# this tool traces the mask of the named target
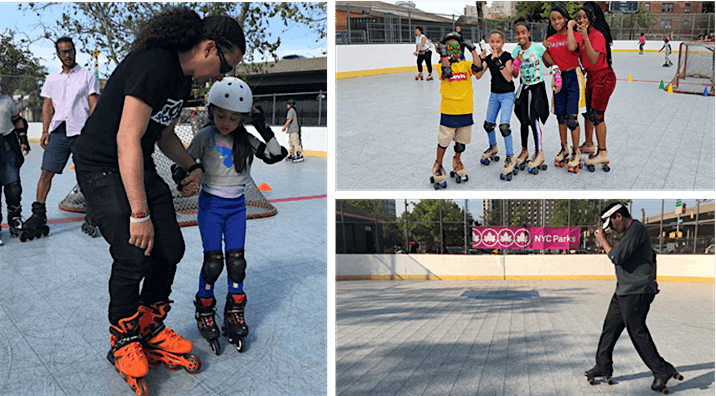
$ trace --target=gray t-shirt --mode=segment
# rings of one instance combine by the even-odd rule
[[[287,120],[291,118],[291,121],[287,129],[287,133],[298,133],[299,131],[299,127],[296,110],[292,107],[288,110],[287,116]]]
[[[655,274],[654,252],[652,248],[650,237],[646,228],[640,221],[633,220],[631,224],[625,231],[617,245],[613,247],[608,256],[615,266],[617,279],[616,294],[620,296],[638,294],[657,294],[657,286]]]
[[[229,193],[233,190],[242,191],[242,187],[251,180],[249,158],[247,158],[247,166],[240,174],[235,169],[233,161],[233,137],[222,135],[213,125],[200,130],[193,139],[187,151],[195,159],[200,159],[205,168],[202,188],[215,195],[219,195],[226,198],[235,198],[236,194]],[[252,147],[252,155],[256,152],[262,142],[249,133],[249,140]]]
[[[15,102],[13,99],[6,95],[0,95],[0,135],[5,136],[9,135],[16,127],[12,121],[12,117],[16,116],[19,112],[19,111]]]

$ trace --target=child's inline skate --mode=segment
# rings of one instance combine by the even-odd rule
[[[516,163],[516,159],[514,155],[511,155],[506,157],[504,165],[501,171],[500,179],[503,180],[511,181],[513,174],[515,175],[519,172],[515,169]]]
[[[188,374],[197,374],[201,368],[201,360],[197,356],[190,353],[193,348],[193,343],[185,339],[164,325],[164,321],[170,308],[171,300],[156,302],[148,306],[143,304],[139,308],[139,322],[141,334],[145,341],[143,347],[150,368],[156,368],[163,362],[168,370],[173,371],[178,370],[181,366]]]
[[[564,168],[569,159],[569,151],[566,146],[562,146],[560,151],[559,153],[555,153],[554,164],[556,167],[560,167]]]
[[[459,158],[453,156],[453,169],[450,173],[450,177],[455,179],[456,183],[460,184],[462,181],[467,182],[469,179],[466,171],[462,163]]]
[[[142,339],[139,330],[139,313],[135,313],[133,316],[120,320],[117,326],[110,325],[110,340],[111,348],[106,356],[108,360],[122,376],[136,394],[140,396],[149,396],[149,389],[143,377],[147,375],[149,370],[147,359],[143,351],[141,344]]]
[[[433,166],[432,171],[432,175],[430,178],[430,183],[434,185],[435,190],[439,190],[441,188],[446,188],[447,186],[445,179],[445,171],[442,165],[436,161]]]
[[[480,161],[482,165],[489,165],[491,160],[496,162],[499,161],[500,157],[496,154],[498,154],[498,150],[497,145],[493,145],[495,146],[491,146],[486,150],[482,153]]]
[[[27,240],[32,240],[41,236],[48,236],[50,229],[46,224],[47,220],[45,203],[33,202],[32,207],[32,216],[25,222],[21,231],[17,233],[21,242],[25,242]]]
[[[220,337],[221,333],[215,320],[216,308],[215,310],[216,301],[215,297],[207,298],[200,298],[196,295],[194,303],[196,309],[195,313],[195,317],[199,331],[202,337],[208,341],[212,350],[216,355],[220,355],[220,345],[218,339]]]
[[[222,326],[223,334],[228,337],[230,343],[234,344],[239,352],[244,352],[246,344],[245,339],[248,335],[249,329],[244,320],[244,309],[247,303],[246,294],[242,293],[243,294],[228,294],[224,312],[224,322]]]
[[[548,167],[545,163],[544,165],[545,159],[543,151],[539,151],[534,154],[532,159],[529,162],[527,166],[528,173],[535,175],[539,174],[539,170],[546,171]]]
[[[521,171],[525,170],[527,163],[529,159],[529,153],[527,148],[523,147],[522,150],[516,159],[516,167]]]
[[[573,148],[572,153],[570,157],[568,162],[567,167],[568,172],[572,172],[578,175],[579,170],[583,168],[583,164],[581,160],[581,153],[578,148]]]
[[[583,161],[587,165],[587,169],[591,172],[595,172],[595,165],[602,165],[602,169],[606,172],[610,171],[609,163],[610,159],[608,152],[605,150],[597,150],[596,154],[590,156]]]

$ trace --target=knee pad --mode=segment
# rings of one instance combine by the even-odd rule
[[[210,284],[214,284],[218,278],[223,268],[224,261],[224,257],[222,251],[211,251],[204,253],[204,261],[201,272],[205,283]]]
[[[14,182],[4,185],[5,196],[7,205],[15,207],[20,206],[21,202],[22,187],[19,180]]]
[[[456,153],[461,153],[465,151],[466,145],[461,143],[455,142],[454,147],[455,154]]]
[[[595,127],[604,122],[604,113],[603,111],[599,111],[592,108],[587,114],[587,118]]]
[[[500,124],[499,127],[501,133],[503,137],[506,137],[510,135],[511,133],[510,125],[508,124]]]
[[[483,127],[487,133],[494,131],[496,124],[485,121],[483,125]]]
[[[244,258],[244,249],[238,249],[226,252],[226,260],[228,275],[231,280],[236,283],[242,283],[245,277],[246,262]]]
[[[576,116],[570,114],[565,117],[565,123],[570,130],[572,131],[576,130],[579,126],[579,124]]]
[[[557,115],[557,120],[559,125],[565,125],[566,121],[566,120],[565,116],[561,115]]]

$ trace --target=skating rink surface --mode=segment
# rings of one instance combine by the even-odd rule
[[[252,173],[257,184],[268,183],[274,190],[264,193],[267,199],[296,198],[273,203],[279,211],[276,216],[248,221],[246,239],[247,276],[244,285],[248,298],[246,320],[250,330],[246,352],[241,354],[221,336],[221,356],[216,356],[198,332],[192,302],[197,289],[203,255],[198,226],[181,228],[187,248],[177,271],[171,298],[174,302],[165,324],[194,343],[194,352],[202,359],[203,367],[197,375],[191,375],[182,370],[171,372],[162,367],[151,370],[146,379],[151,395],[326,395],[327,384],[326,213],[326,158],[309,157],[301,164],[282,163],[270,166],[255,160]],[[2,229],[0,237],[6,244],[0,248],[0,395],[16,396],[57,395],[135,395],[105,358],[109,347],[107,309],[109,301],[108,286],[111,264],[108,244],[101,238],[91,238],[82,232],[80,220],[50,225],[51,231],[48,237],[22,243],[16,238],[10,238],[7,228]],[[75,175],[68,167],[63,174],[55,177],[47,202],[49,221],[76,217],[80,214],[59,211],[57,204],[75,186]],[[43,150],[34,142],[33,150],[22,170],[23,188],[23,216],[30,217]],[[223,323],[223,307],[227,291],[226,270],[216,283],[217,323]]]
[[[655,395],[650,387],[654,377],[638,355],[625,331],[617,342],[614,352],[614,386],[602,383],[590,387],[582,372],[592,368],[605,314],[615,288],[615,281],[348,281],[336,283],[336,395],[423,395],[566,395]],[[714,284],[662,282],[647,318],[647,324],[660,354],[686,378],[682,381],[670,380],[667,386],[674,395],[714,395]]]
[[[554,152],[559,151],[560,143],[556,118],[552,114],[543,128],[543,144],[548,170],[535,175],[521,172],[509,182],[498,179],[505,155],[504,139],[497,133],[500,161],[486,166],[479,164],[480,155],[488,146],[487,136],[483,128],[489,96],[489,72],[478,81],[473,78],[474,102],[472,139],[461,158],[470,178],[467,183],[457,184],[451,179],[447,180],[449,190],[713,190],[715,177],[714,166],[714,97],[685,94],[670,94],[657,88],[662,79],[667,86],[676,73],[675,66],[668,68],[662,67],[664,54],[613,53],[613,65],[618,81],[606,111],[607,135],[607,148],[611,158],[611,172],[605,173],[599,165],[593,174],[585,168],[576,175],[553,165]],[[436,153],[441,97],[439,89],[438,69],[434,71],[435,81],[414,81],[415,72],[342,79],[336,80],[336,189],[341,190],[433,190],[429,180]],[[511,126],[515,155],[521,151],[520,124],[513,111],[511,118]],[[442,163],[448,174],[452,168],[453,148],[451,144]],[[579,120],[582,130],[580,144],[584,141],[583,120],[580,114]],[[534,154],[534,143],[530,132],[529,151]],[[549,88],[552,76],[546,75],[546,82]],[[672,62],[677,63],[677,54],[671,56]],[[631,72],[633,81],[626,81]]]

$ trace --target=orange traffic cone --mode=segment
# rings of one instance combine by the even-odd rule
[[[258,187],[259,190],[262,191],[272,191],[272,189],[269,185],[265,183],[261,183]]]

